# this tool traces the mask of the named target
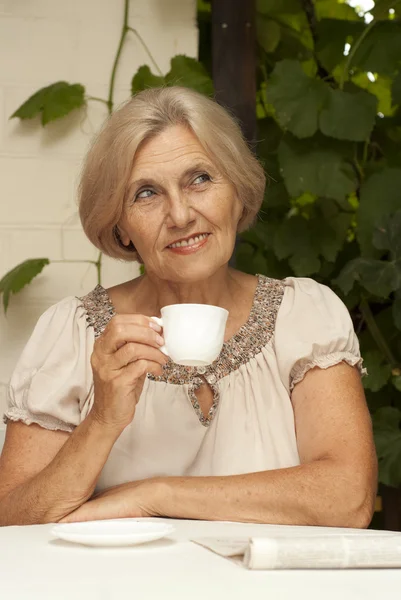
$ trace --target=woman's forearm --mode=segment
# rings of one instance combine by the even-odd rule
[[[367,527],[372,516],[375,496],[374,477],[371,482],[360,477],[351,469],[347,469],[343,463],[327,459],[289,468],[271,471],[224,477],[183,477],[163,478],[163,494],[159,495],[160,515],[175,518],[234,521],[263,523],[351,527]]]
[[[18,486],[0,499],[0,526],[34,524],[58,521],[89,499],[93,492],[99,475],[117,438],[121,432],[104,426],[89,415],[72,433],[66,442],[48,466],[30,480]]]

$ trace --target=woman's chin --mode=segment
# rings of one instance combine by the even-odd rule
[[[182,267],[178,270],[167,267],[162,270],[162,279],[177,283],[194,284],[208,279],[212,277],[228,263],[223,264],[216,265],[204,264],[193,264]]]

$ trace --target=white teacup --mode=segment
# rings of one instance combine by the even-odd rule
[[[161,318],[151,317],[154,321],[163,327],[163,335],[166,344],[159,349],[177,364],[188,366],[205,366],[211,364],[218,356],[223,346],[225,329],[229,311],[220,307],[203,304],[174,304],[161,308]]]

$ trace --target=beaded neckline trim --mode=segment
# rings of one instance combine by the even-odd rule
[[[244,364],[259,353],[263,347],[267,345],[273,336],[277,314],[283,297],[285,284],[281,281],[259,275],[252,306],[248,319],[241,327],[236,334],[224,343],[223,348],[218,358],[210,365],[206,367],[188,367],[175,364],[170,360],[163,369],[163,374],[158,377],[148,374],[149,380],[177,385],[187,385],[189,397],[201,423],[206,426],[210,424],[217,409],[219,397],[218,381]],[[101,285],[97,285],[95,289],[85,296],[79,299],[85,309],[88,326],[92,326],[96,338],[101,335],[109,322],[116,312],[107,292]],[[207,416],[203,415],[195,393],[206,380],[214,392],[214,402]]]

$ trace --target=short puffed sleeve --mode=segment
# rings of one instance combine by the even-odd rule
[[[285,283],[285,289],[281,305],[277,315],[274,339],[274,345],[280,376],[289,393],[295,385],[303,379],[308,370],[317,367],[325,369],[343,361],[358,368],[361,374],[365,374],[360,354],[358,341],[348,309],[340,299],[331,289],[308,278],[286,278]]]
[[[71,432],[81,421],[86,412],[93,381],[90,359],[94,341],[93,328],[87,326],[85,311],[78,298],[68,297],[47,310],[39,319],[34,330],[21,355],[13,373],[8,388],[8,408],[4,416],[4,422],[21,421],[27,424],[35,423],[47,429]]]

